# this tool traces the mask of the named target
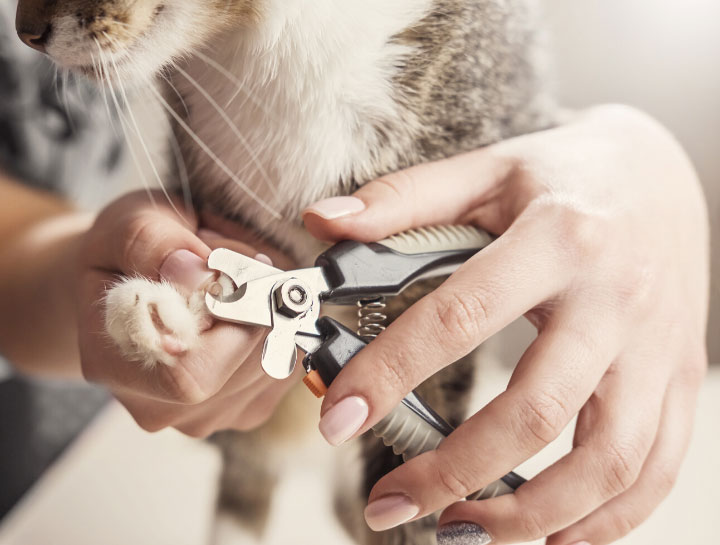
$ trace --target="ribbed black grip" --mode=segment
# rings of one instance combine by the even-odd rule
[[[437,271],[438,275],[449,267],[458,266],[477,253],[479,248],[411,254],[400,253],[378,243],[365,244],[353,241],[344,241],[335,245],[317,258],[315,265],[323,268],[330,290],[322,295],[322,299],[328,303],[337,304],[349,304],[367,296],[396,295],[411,283],[426,274]]]

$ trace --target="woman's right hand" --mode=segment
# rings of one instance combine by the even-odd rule
[[[104,298],[107,290],[121,277],[141,276],[154,281],[165,280],[171,282],[179,291],[187,293],[200,289],[213,275],[205,265],[212,248],[225,247],[255,257],[260,250],[280,266],[291,266],[288,259],[238,228],[225,226],[222,234],[199,229],[196,218],[177,205],[181,217],[162,195],[155,195],[155,206],[144,192],[137,192],[118,199],[103,211],[83,239],[77,278],[79,341],[83,374],[87,380],[104,384],[122,402],[143,429],[154,431],[167,427],[174,427],[191,436],[204,437],[220,429],[252,429],[268,419],[283,396],[295,382],[297,377],[282,381],[273,380],[264,374],[259,363],[263,336],[260,328],[215,322],[202,332],[199,348],[191,349],[179,356],[173,366],[157,363],[149,367],[124,359],[106,331]]]

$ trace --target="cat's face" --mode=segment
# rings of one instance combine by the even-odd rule
[[[230,25],[242,25],[253,21],[258,15],[260,0],[19,0],[16,22],[17,33],[27,45],[46,53],[60,65],[96,77],[102,73],[106,79],[113,80],[117,78],[133,82],[146,79],[181,55],[196,47],[214,33]]]

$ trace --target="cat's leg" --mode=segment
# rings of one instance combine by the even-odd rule
[[[226,431],[215,434],[210,440],[219,447],[223,461],[223,468],[219,483],[220,487],[218,502],[218,523],[224,516],[230,526],[238,525],[236,533],[231,535],[237,538],[238,533],[248,532],[257,538],[261,536],[265,528],[270,510],[273,491],[277,482],[277,470],[269,460],[269,455],[277,445],[268,435],[265,426],[257,430],[246,432]],[[220,541],[231,543],[232,539],[224,540],[216,539],[216,544]]]
[[[297,463],[298,456],[308,461],[306,447],[312,449],[316,435],[317,415],[319,411],[319,402],[300,384],[292,388],[282,400],[268,421],[258,428],[250,431],[223,431],[212,436],[211,441],[219,446],[223,461],[223,468],[219,483],[220,487],[214,545],[234,545],[240,543],[261,542],[271,512],[274,489],[283,473]]]
[[[204,303],[204,291],[197,291],[189,295],[183,295],[169,282],[154,282],[145,278],[127,278],[119,282],[108,291],[105,300],[106,309],[105,320],[106,331],[120,349],[124,357],[147,366],[153,366],[158,362],[171,366],[175,365],[177,358],[197,345],[202,330],[211,322]]]

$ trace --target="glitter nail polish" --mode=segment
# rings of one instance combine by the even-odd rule
[[[492,539],[488,533],[480,526],[476,524],[467,522],[458,522],[445,525],[438,529],[437,536],[437,545],[488,545],[492,543]]]

